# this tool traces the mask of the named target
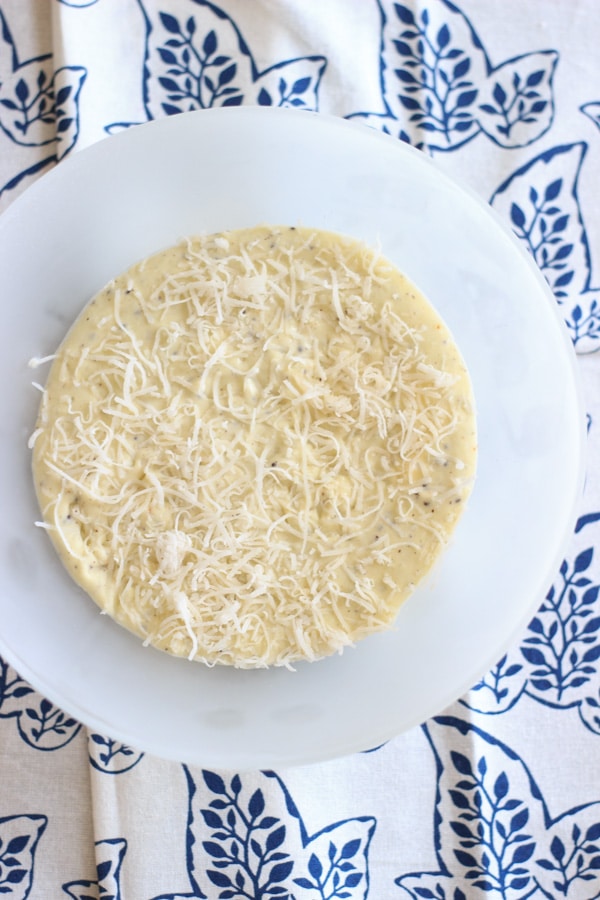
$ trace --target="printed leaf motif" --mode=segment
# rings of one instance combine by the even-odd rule
[[[488,63],[483,48],[479,46],[468,21],[457,8],[440,0],[432,0],[414,14],[408,4],[381,2],[382,26],[382,89],[385,114],[379,123],[393,133],[401,127],[409,135],[411,144],[423,143],[429,151],[453,149],[472,139],[480,131],[475,108],[479,85],[485,80]],[[377,123],[371,114],[366,114],[369,125]],[[358,117],[366,119],[362,112]]]
[[[25,900],[29,895],[34,879],[34,863],[38,843],[49,821],[45,815],[15,815],[0,818],[0,894],[9,897],[13,900]]]
[[[34,689],[23,679],[18,674],[11,666],[0,657],[0,718],[19,717],[22,708],[24,698],[34,694]]]
[[[317,109],[317,98],[319,85],[326,66],[326,59],[317,56],[285,61],[273,66],[256,76],[253,88],[259,105],[290,107],[313,110]]]
[[[146,54],[144,102],[149,119],[186,111],[219,107],[238,106],[244,103],[315,110],[318,105],[318,88],[327,63],[324,57],[316,56],[280,61],[262,71],[258,70],[251,52],[236,24],[221,8],[206,0],[175,0],[169,4],[169,13],[148,8],[140,0],[146,20]],[[115,123],[106,129],[124,128],[127,123]]]
[[[107,738],[96,733],[90,733],[88,746],[90,763],[96,770],[109,774],[118,774],[129,771],[141,761],[143,753],[115,740]]]
[[[577,898],[587,900],[597,897],[600,889],[600,851],[595,842],[600,831],[600,801],[596,800],[552,818],[530,770],[511,748],[474,726],[458,718],[442,716],[430,721],[424,728],[436,761],[437,779],[434,844],[437,849],[438,872],[417,872],[400,876],[396,882],[410,898],[467,898],[476,900],[490,895],[520,900],[533,896]],[[469,884],[467,895],[462,889]]]
[[[370,816],[334,822],[315,834],[308,835],[300,814],[283,781],[273,773],[250,773],[228,776],[207,770],[198,773],[184,767],[188,787],[189,803],[187,849],[186,857],[191,890],[194,897],[236,898],[259,897],[263,900],[294,897],[298,900],[312,900],[316,897],[326,897],[332,900],[364,900],[368,892],[368,851],[376,823]],[[153,900],[170,900],[176,895],[161,895]]]
[[[511,708],[524,695],[557,709],[577,707],[583,723],[593,732],[600,734],[600,611],[597,606],[600,593],[599,557],[595,550],[596,542],[589,529],[600,521],[600,513],[591,513],[580,518],[577,524],[574,557],[563,561],[556,580],[536,615],[530,623],[520,647],[513,648],[475,687],[460,703],[479,712],[496,714]]]
[[[552,81],[558,57],[556,52],[551,50],[538,53],[532,53],[506,62],[492,71],[480,92],[478,100],[479,107],[478,120],[483,131],[493,140],[501,146],[509,148],[521,147],[531,143],[533,127],[537,138],[543,135],[552,123],[554,112]]]
[[[0,658],[0,718],[10,718],[14,720],[21,738],[31,747],[41,750],[56,750],[65,746],[77,735],[81,728],[80,724],[52,704],[23,680],[10,665]]]
[[[71,741],[79,731],[82,725],[53,705],[39,694],[35,693],[29,697],[17,721],[19,733],[25,742],[35,748],[42,750],[55,750],[63,747]]]
[[[550,286],[560,306],[576,349],[580,354],[598,349],[600,337],[600,309],[596,289],[591,287],[591,265],[589,245],[578,198],[578,180],[587,147],[582,143],[558,146],[544,152],[516,171],[500,186],[491,198],[491,203],[506,219],[531,253]]]
[[[0,130],[3,140],[19,145],[21,149],[20,158],[25,166],[12,175],[4,185],[0,185],[0,194],[15,187],[25,178],[62,159],[73,147],[77,140],[79,129],[79,95],[87,73],[83,66],[71,66],[55,69],[51,53],[20,62],[18,51],[4,14],[0,10]]]
[[[95,845],[96,853],[96,860],[97,880],[86,880],[68,882],[62,885],[63,891],[74,900],[91,900],[96,897],[108,900],[122,900],[120,881],[120,875],[122,863],[127,851],[127,841],[123,838],[115,838],[106,840],[97,841]]]
[[[405,140],[430,152],[454,150],[482,133],[501,146],[509,148],[527,145],[538,139],[550,127],[554,114],[552,79],[558,56],[553,50],[525,54],[493,66],[486,52],[483,40],[466,16],[450,0],[430,0],[414,12],[409,4],[379,0],[382,25],[381,57],[382,111],[360,112],[350,116],[391,134],[400,133]]]
[[[471,709],[485,713],[493,713],[505,712],[516,704],[528,685],[523,661],[513,650],[511,653],[503,656],[499,661],[471,690],[467,697],[462,699],[461,703]]]

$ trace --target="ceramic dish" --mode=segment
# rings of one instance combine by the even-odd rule
[[[4,510],[0,527],[0,653],[47,698],[92,729],[142,750],[179,761],[221,768],[274,768],[317,761],[373,747],[440,711],[474,684],[524,628],[553,580],[572,528],[582,480],[583,420],[572,351],[548,288],[531,260],[485,204],[446,177],[425,155],[362,125],[306,112],[248,108],[183,114],[131,129],[69,157],[17,199],[0,219],[0,277],[3,299],[0,416],[0,493]],[[30,382],[44,380],[44,370],[32,372],[28,360],[53,352],[82,306],[101,286],[136,260],[189,234],[247,226],[258,223],[303,224],[345,233],[376,244],[429,297],[453,332],[471,373],[478,408],[479,458],[476,485],[453,541],[432,575],[401,608],[395,630],[369,638],[342,655],[289,670],[241,671],[176,660],[142,644],[100,613],[64,572],[45,533],[32,524],[39,516],[32,484],[27,443],[40,397]]]

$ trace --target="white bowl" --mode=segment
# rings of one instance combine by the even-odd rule
[[[422,153],[362,125],[302,111],[240,108],[182,114],[130,129],[71,156],[38,181],[0,217],[0,281],[3,297],[3,350],[0,362],[0,494],[4,513],[0,525],[0,653],[45,696],[92,729],[154,754],[193,764],[225,768],[271,768],[308,763],[372,747],[435,714],[466,691],[502,655],[540,605],[558,567],[573,524],[582,483],[584,423],[572,351],[548,287],[529,257],[488,206],[445,176]],[[340,656],[286,670],[241,671],[178,660],[146,647],[103,615],[65,574],[45,533],[33,524],[39,517],[32,484],[28,443],[40,397],[30,382],[44,380],[45,371],[32,372],[27,361],[53,352],[81,308],[98,289],[132,262],[189,234],[261,224],[305,224],[341,232],[375,243],[428,296],[452,330],[472,375],[478,411],[479,459],[476,486],[452,543],[430,579],[403,605],[393,631],[367,639]]]

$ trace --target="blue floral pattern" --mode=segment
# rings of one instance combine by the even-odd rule
[[[539,268],[545,276],[564,315],[568,330],[578,352],[588,352],[598,349],[600,336],[600,289],[591,286],[591,254],[578,195],[578,180],[587,149],[586,143],[557,146],[545,151],[517,170],[496,190],[491,199],[491,204],[507,218],[516,234],[523,242],[534,258]]]
[[[244,898],[313,900],[317,898],[361,900],[369,895],[368,854],[376,820],[368,816],[334,822],[315,834],[308,834],[300,812],[280,776],[267,772],[245,779],[237,773],[227,778],[216,772],[205,770],[198,775],[186,766],[189,804],[186,859],[192,893],[188,897],[214,897],[220,900],[240,900]],[[161,895],[153,900],[175,900],[175,895]]]
[[[38,843],[48,823],[46,815],[13,815],[0,818],[0,895],[4,895],[14,900],[23,900],[28,897],[33,882],[35,857]]]
[[[379,0],[382,28],[380,72],[383,111],[354,113],[350,115],[429,152],[456,150],[481,133],[500,146],[510,149],[525,146],[540,138],[551,126],[554,116],[553,80],[558,54],[553,50],[523,54],[493,67],[482,40],[467,17],[450,0],[430,0],[415,9],[412,5]]]
[[[10,665],[0,658],[0,722],[4,719],[10,719],[15,722],[20,736],[27,745],[39,750],[56,750],[71,742],[81,728],[80,723],[60,710],[32,688],[25,680],[20,677]]]
[[[140,762],[144,754],[120,742],[96,733],[89,733],[89,760],[93,768],[101,772],[109,774],[118,774],[129,771]]]
[[[535,898],[592,900],[600,895],[600,801],[596,799],[552,817],[529,767],[510,747],[473,725],[455,717],[439,717],[424,726],[437,765],[437,789],[434,819],[434,838],[438,867],[435,872],[418,872],[402,875],[396,882],[405,895],[417,900],[475,900],[484,896],[515,899]]]
[[[116,838],[95,842],[97,878],[93,880],[89,879],[64,883],[62,887],[64,893],[74,900],[92,900],[98,897],[104,900],[122,900],[121,887],[121,866],[127,850],[127,840],[120,838]]]
[[[573,558],[563,560],[557,578],[519,645],[512,648],[461,702],[471,710],[489,715],[509,711],[524,695],[555,709],[577,709],[583,724],[592,732],[600,735],[600,617],[598,613],[598,600],[600,589],[600,560],[597,553],[600,513],[593,512],[582,516],[577,523]]]
[[[17,186],[25,179],[36,174],[64,157],[76,144],[79,128],[79,96],[87,74],[84,66],[70,66],[54,69],[52,53],[21,61],[6,16],[0,8],[0,140],[21,146],[23,163],[0,181],[0,194]]]
[[[221,8],[206,0],[171,0],[169,11],[157,10],[148,3],[138,0],[146,25],[146,33],[143,96],[148,119],[194,110],[248,104],[317,110],[320,83],[326,67],[326,59],[322,56],[301,57],[279,61],[261,71],[257,66],[251,51],[235,22]],[[120,122],[106,126],[110,134],[133,123]]]
[[[190,900],[209,897],[219,900],[271,900],[366,900],[369,888],[368,854],[376,823],[373,817],[365,816],[333,823],[309,836],[299,810],[280,776],[271,772],[224,776],[211,770],[194,771],[184,766],[188,795],[188,806],[185,860],[191,892],[161,894],[152,900]],[[74,900],[87,900],[90,888],[97,887],[100,895],[120,900],[120,872],[127,850],[127,841],[121,837],[96,843],[98,877],[96,881],[84,880],[63,884],[63,890]]]

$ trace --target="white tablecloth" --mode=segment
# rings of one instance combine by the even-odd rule
[[[569,551],[536,617],[507,654],[467,695],[430,721],[370,752],[277,773],[206,771],[152,757],[85,728],[51,705],[0,659],[0,895],[13,898],[212,898],[291,898],[306,900],[410,897],[449,900],[484,897],[586,900],[600,896],[600,610],[598,421],[600,237],[600,9],[594,0],[456,0],[319,0],[218,0],[0,0],[0,202],[2,209],[61,158],[126,127],[191,108],[240,104],[289,105],[357,119],[415,145],[493,204],[532,253],[551,286],[578,356],[588,415],[589,464],[584,496]],[[512,589],[511,565],[506,559],[506,592]]]

